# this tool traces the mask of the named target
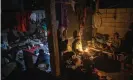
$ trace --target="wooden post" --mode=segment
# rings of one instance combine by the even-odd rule
[[[94,19],[95,17],[93,16],[96,16],[99,11],[99,0],[96,0],[96,10],[94,14],[92,16],[92,35],[93,37],[96,36],[97,30],[97,26],[95,26]]]
[[[99,10],[99,0],[96,0],[96,12],[100,11]]]
[[[48,44],[51,57],[49,58],[51,58],[51,62],[52,74],[55,76],[60,76],[60,67],[59,54],[58,43],[57,34],[56,19],[55,4],[55,0],[46,0],[45,5],[46,20],[47,21],[48,31],[50,31],[50,35],[48,37]]]

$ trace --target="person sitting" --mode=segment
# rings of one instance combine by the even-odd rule
[[[114,47],[115,52],[118,52],[119,49],[121,44],[121,39],[119,37],[119,33],[115,32],[117,33],[114,33],[112,43],[112,47]]]
[[[36,66],[41,70],[47,71],[45,70],[50,69],[47,67],[50,67],[50,56],[48,54],[44,53],[44,51],[45,50],[41,49],[40,48],[39,53],[36,63]]]
[[[130,25],[128,30],[124,37],[123,45],[122,46],[121,51],[127,53],[128,55],[132,55],[133,53],[132,51],[133,47],[133,23],[130,24],[132,25]]]
[[[73,36],[74,40],[72,44],[72,48],[73,52],[75,52],[76,55],[79,55],[83,53],[82,45],[80,37],[80,35],[79,35],[77,30],[76,29],[73,33]]]
[[[62,54],[66,53],[68,50],[68,44],[67,33],[67,29],[65,29],[62,34],[62,40],[60,45],[61,47],[60,46]]]

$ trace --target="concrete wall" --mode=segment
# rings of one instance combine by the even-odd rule
[[[102,23],[101,27],[98,28],[98,32],[100,33],[109,34],[111,37],[114,32],[119,32],[119,33],[122,38],[125,34],[127,30],[130,23],[131,22],[133,22],[133,8],[119,8],[115,9],[99,9],[99,10],[101,14],[100,13]],[[97,16],[95,16],[95,20],[96,19],[100,21],[99,17]],[[97,20],[95,24],[99,23],[98,22]],[[116,17],[116,18],[113,17],[117,16]]]

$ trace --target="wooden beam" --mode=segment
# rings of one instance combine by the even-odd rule
[[[51,57],[49,58],[51,58],[51,62],[52,74],[55,76],[60,76],[60,67],[59,54],[58,43],[57,34],[56,19],[55,4],[55,0],[46,0],[45,4],[46,18],[48,29],[49,32],[50,30],[50,35],[48,37],[48,44]]]
[[[99,12],[99,0],[96,0],[96,12]]]

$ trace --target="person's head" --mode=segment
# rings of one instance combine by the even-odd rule
[[[80,37],[79,33],[76,29],[73,33],[73,38],[75,38]]]
[[[113,37],[118,39],[119,37],[119,33],[117,32],[115,32],[113,36],[115,36]]]

